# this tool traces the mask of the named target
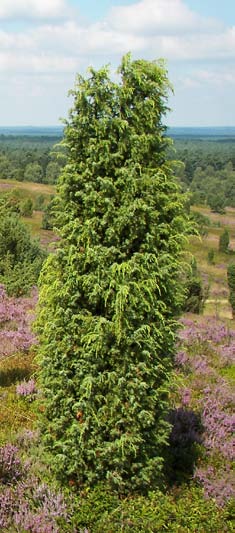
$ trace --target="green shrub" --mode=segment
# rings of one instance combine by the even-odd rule
[[[208,254],[208,264],[215,264],[215,253],[214,249],[210,248],[212,249],[209,249]]]
[[[34,209],[37,210],[43,210],[45,203],[45,195],[43,194],[37,194],[34,203]]]
[[[20,202],[20,212],[21,216],[31,217],[33,213],[33,202],[31,198],[26,198]]]
[[[5,285],[9,295],[19,296],[28,293],[32,286],[36,284],[42,264],[45,258],[45,252],[42,251],[37,241],[32,239],[27,228],[15,213],[12,213],[5,209],[0,210],[0,282]]]
[[[229,233],[227,229],[224,229],[224,230],[220,236],[219,241],[219,251],[223,253],[228,253],[229,249],[230,238]]]
[[[200,235],[205,236],[208,234],[208,230],[207,228],[211,226],[211,223],[210,218],[201,213],[197,211],[191,211],[191,217],[194,222],[195,222],[197,227],[200,234]]]
[[[176,492],[175,496],[158,491],[152,492],[147,497],[134,495],[120,500],[106,488],[98,485],[95,489],[83,493],[77,500],[72,521],[77,530],[82,531],[86,528],[93,533],[141,533],[164,533],[228,533],[233,531],[232,518],[229,506],[225,509],[218,508],[213,500],[205,500],[201,489],[193,487],[188,487],[183,490]]]
[[[49,202],[44,209],[42,221],[42,229],[48,230],[52,230],[54,225],[54,208],[55,210],[54,201],[54,197],[52,197]]]
[[[229,291],[229,301],[231,305],[233,314],[234,317],[235,315],[235,264],[233,263],[234,264],[230,264],[227,269],[227,276]]]
[[[191,262],[191,267],[189,271],[187,276],[185,286],[186,284],[186,298],[183,307],[184,311],[198,314],[202,312],[204,307],[205,301],[207,297],[208,291],[208,287],[204,287],[202,281],[200,274],[197,267],[197,263],[194,257]]]

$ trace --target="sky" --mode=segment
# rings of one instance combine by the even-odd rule
[[[110,72],[114,73],[125,53],[131,52],[133,59],[143,58],[149,60],[165,58],[169,78],[175,93],[169,96],[169,105],[172,111],[164,118],[167,126],[235,126],[235,0],[0,0],[0,126],[46,126],[59,124],[61,118],[67,118],[72,102],[67,92],[74,87],[77,72],[85,76],[89,65],[99,69],[102,65],[110,64]]]

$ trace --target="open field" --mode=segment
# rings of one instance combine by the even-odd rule
[[[0,191],[3,190],[19,189],[25,191],[25,193],[29,195],[42,194],[49,195],[54,194],[56,188],[52,185],[24,181],[10,180],[0,179]]]
[[[13,191],[19,191],[20,199],[27,198],[31,198],[34,203],[40,195],[43,195],[45,199],[44,206],[49,202],[52,195],[55,194],[55,186],[46,184],[30,182],[23,181],[23,182],[18,181],[14,180],[6,180],[0,179],[0,194],[2,194]],[[42,229],[43,210],[33,210],[33,213],[31,217],[23,216],[22,219],[29,229],[34,237],[38,237],[42,245],[48,247],[55,239],[53,232],[49,230]]]
[[[200,237],[193,236],[190,238],[189,249],[192,254],[196,257],[199,270],[205,283],[209,285],[209,291],[208,298],[205,305],[204,314],[224,318],[232,318],[231,308],[228,299],[227,268],[229,263],[235,261],[235,208],[227,208],[225,214],[212,213],[208,207],[200,206],[202,207],[194,206],[191,209],[200,213],[209,218],[211,224],[205,228],[205,235]],[[225,228],[229,231],[230,241],[230,253],[227,254],[219,252],[219,242],[220,236],[223,232]],[[208,252],[213,249],[214,253],[214,260],[212,265],[208,261]]]

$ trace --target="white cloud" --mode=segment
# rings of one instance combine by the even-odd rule
[[[49,54],[44,53],[38,54],[28,54],[27,57],[22,53],[18,53],[17,56],[12,53],[2,54],[0,51],[0,71],[10,72],[24,74],[35,74],[60,73],[75,72],[78,65],[76,58],[69,57],[51,53]]]
[[[235,27],[223,30],[225,31],[219,33],[204,33],[198,36],[198,34],[184,35],[181,36],[177,35],[155,36],[149,39],[149,46],[158,50],[159,53],[170,60],[193,61],[204,60],[214,60],[218,61],[223,60],[235,59]]]
[[[187,75],[179,79],[178,82],[182,87],[189,88],[202,88],[206,85],[211,87],[215,87],[222,88],[226,86],[235,86],[235,68],[229,68],[221,68],[216,70],[212,68],[206,69],[199,69],[195,70],[191,75]]]
[[[210,18],[206,19],[200,16],[195,12],[189,9],[183,0],[142,0],[134,4],[126,6],[112,7],[108,19],[110,24],[113,28],[123,32],[129,32],[149,34],[158,34],[180,33],[184,32],[189,33],[193,30],[197,32],[202,31],[212,31],[221,27],[220,23],[214,19]]]
[[[66,0],[0,0],[0,19],[30,19],[37,18],[42,19],[62,17],[66,12],[68,8]]]
[[[169,61],[200,61],[213,60],[218,61],[235,59],[235,28],[225,28],[210,19],[200,17],[189,9],[183,0],[142,0],[132,5],[112,8],[105,20],[85,26],[80,25],[77,18],[55,23],[42,24],[34,27],[29,26],[23,31],[0,31],[0,71],[19,71],[30,72],[47,73],[51,68],[53,72],[76,72],[80,65],[92,62],[113,62],[129,50],[135,55],[151,58],[164,57]],[[66,6],[66,0],[0,0],[0,15],[12,16],[18,12],[22,14],[27,10],[28,14],[49,17],[63,12]]]
[[[178,35],[146,35],[131,33],[123,34],[119,31],[110,29],[106,23],[97,23],[85,28],[72,21],[61,24],[51,25],[43,25],[25,30],[24,32],[12,33],[0,31],[0,47],[1,53],[0,70],[10,71],[15,69],[20,70],[21,66],[29,72],[31,68],[39,72],[48,72],[50,61],[53,65],[53,71],[63,71],[76,70],[82,59],[84,64],[90,57],[103,59],[107,62],[129,50],[140,56],[165,57],[169,61],[183,61],[214,60],[219,61],[235,59],[235,26],[219,33],[202,33],[199,38],[197,33]]]
[[[72,85],[76,72],[82,72],[90,63],[96,67],[109,62],[115,67],[124,53],[131,51],[134,57],[143,57],[150,59],[165,57],[169,65],[169,69],[179,73],[172,82],[181,92],[201,90],[212,86],[222,90],[222,84],[234,86],[235,73],[232,65],[235,61],[235,27],[227,27],[218,20],[201,16],[187,7],[187,0],[142,0],[130,5],[114,7],[110,9],[106,17],[102,21],[82,24],[75,10],[72,11],[70,0],[0,0],[0,20],[4,19],[0,32],[0,61],[1,91],[5,91],[1,101],[5,101],[9,92],[13,93],[18,82],[22,90],[22,98],[28,93],[27,99],[33,98],[33,94],[42,91],[44,99],[49,101],[49,94],[54,106],[54,99],[51,95],[60,91],[60,106],[62,101],[62,97]],[[22,32],[22,23],[16,30],[16,23],[10,25],[9,19],[27,21]],[[186,73],[180,80],[180,71]],[[29,24],[30,19],[38,24]]]

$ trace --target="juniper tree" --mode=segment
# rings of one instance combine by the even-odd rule
[[[235,263],[232,263],[228,265],[227,272],[227,276],[229,291],[229,301],[231,305],[233,318],[235,317]]]
[[[168,144],[162,119],[167,110],[169,86],[164,63],[141,60],[132,61],[128,54],[123,59],[118,72],[119,81],[112,81],[108,66],[98,70],[90,69],[86,77],[78,76],[73,95],[74,103],[66,124],[64,142],[67,148],[68,160],[59,181],[55,217],[61,240],[56,254],[49,256],[41,277],[40,303],[37,327],[40,343],[39,355],[41,388],[44,394],[42,433],[46,447],[51,453],[53,463],[59,476],[79,485],[92,485],[103,479],[121,492],[127,490],[143,490],[158,483],[163,464],[163,451],[167,443],[169,428],[166,418],[168,406],[177,315],[181,306],[183,294],[180,271],[186,220],[184,212],[184,198],[174,178],[170,162],[165,159]]]
[[[219,251],[223,253],[227,253],[229,252],[229,248],[230,238],[229,233],[227,229],[223,229],[225,230],[221,233],[219,240]]]

